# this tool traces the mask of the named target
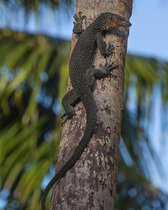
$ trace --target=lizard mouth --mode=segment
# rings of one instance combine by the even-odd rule
[[[124,19],[121,20],[117,19],[115,20],[108,20],[104,26],[103,28],[104,30],[108,30],[121,27],[130,27],[131,25],[131,24],[128,20]]]
[[[119,27],[121,26],[124,27],[130,27],[131,25],[131,24],[128,20],[124,19],[125,20],[119,20],[117,22],[117,20],[113,22]]]

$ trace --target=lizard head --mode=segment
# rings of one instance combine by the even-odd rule
[[[104,12],[106,13],[103,13],[99,16],[101,16],[101,22],[102,22],[101,26],[101,30],[104,31],[109,31],[109,30],[121,27],[130,27],[131,25],[131,23],[125,18],[119,15],[112,13],[108,12]]]

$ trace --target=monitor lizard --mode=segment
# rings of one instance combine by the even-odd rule
[[[86,121],[86,128],[82,138],[76,148],[73,154],[67,162],[56,174],[51,180],[48,184],[43,193],[41,201],[41,209],[45,210],[45,201],[48,193],[52,186],[68,172],[75,164],[81,155],[88,144],[93,134],[96,123],[96,107],[92,92],[96,79],[106,77],[112,73],[110,72],[118,66],[109,65],[107,64],[99,69],[91,67],[93,62],[96,49],[99,48],[101,55],[105,58],[112,54],[114,48],[113,45],[107,45],[103,39],[103,35],[107,32],[111,32],[122,37],[124,35],[116,31],[119,27],[128,27],[131,25],[129,21],[123,17],[119,15],[110,12],[106,12],[99,15],[92,24],[90,24],[84,31],[81,24],[86,17],[79,11],[78,15],[74,15],[75,22],[74,24],[73,33],[78,34],[79,37],[73,50],[72,51],[69,64],[69,72],[72,88],[62,99],[62,104],[65,110],[64,118],[66,115],[66,119],[69,119],[74,116],[75,113],[73,108],[78,101],[82,101],[83,104],[86,111],[87,118]]]

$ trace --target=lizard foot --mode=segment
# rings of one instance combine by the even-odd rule
[[[105,66],[100,65],[101,68],[105,70],[103,71],[105,71],[107,76],[110,76],[110,78],[114,78],[114,79],[118,77],[113,74],[112,73],[113,70],[119,67],[119,65],[114,65],[114,61],[112,64],[110,64],[106,62]]]
[[[75,34],[79,34],[82,33],[83,30],[82,27],[83,20],[86,19],[86,16],[81,14],[83,13],[81,12],[79,12],[78,15],[76,14],[73,16],[75,21],[74,23],[73,21],[74,25],[73,31]]]
[[[77,14],[74,14],[74,17],[73,15],[75,22],[74,24],[82,24],[83,20],[87,18],[86,17],[85,15],[82,15],[82,12],[78,12],[78,16]]]
[[[114,46],[112,44],[108,44],[108,46],[106,50],[105,51],[104,56],[105,58],[109,56],[113,53],[114,49]]]

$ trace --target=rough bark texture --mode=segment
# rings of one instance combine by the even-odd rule
[[[119,68],[113,72],[117,77],[115,78],[107,78],[97,81],[93,94],[97,107],[97,125],[93,136],[88,146],[76,164],[60,181],[55,187],[52,197],[52,210],[114,210],[116,187],[116,182],[118,167],[118,153],[121,126],[122,116],[122,112],[124,108],[124,67],[127,45],[127,38],[123,39],[113,35],[107,35],[106,38],[107,43],[112,42],[115,47],[113,55],[107,58],[107,62],[114,62],[119,64]],[[86,118],[85,111],[81,103],[75,107],[76,115],[66,123],[64,127],[58,155],[57,170],[67,161],[73,152],[81,138],[86,124]],[[84,27],[86,27],[100,14],[107,11],[116,13],[129,19],[131,15],[132,5],[132,0],[77,0],[76,5],[76,14],[80,11],[88,18],[84,23]],[[105,65],[105,60],[97,50],[94,64],[97,68],[101,64]],[[76,41],[76,37],[73,35],[72,44],[72,49]]]

